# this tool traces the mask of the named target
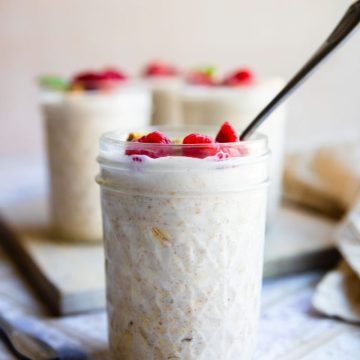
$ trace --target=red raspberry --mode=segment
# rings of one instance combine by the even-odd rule
[[[106,68],[100,75],[103,80],[118,81],[128,80],[128,76],[123,72],[113,68]]]
[[[225,143],[236,142],[239,140],[235,128],[228,122],[224,122],[221,127],[216,137],[215,141],[221,143]]]
[[[155,131],[145,135],[138,139],[138,142],[145,143],[151,143],[166,144],[170,144],[171,142],[171,140],[164,134],[158,131]]]
[[[128,79],[127,75],[124,75],[126,74],[115,69],[108,68],[99,74],[100,76],[100,80],[98,84],[98,89],[103,90],[112,90],[118,86],[120,82],[124,81]]]
[[[224,122],[221,127],[216,137],[216,142],[223,143],[220,147],[220,151],[218,155],[219,159],[223,159],[233,157],[238,157],[246,155],[248,153],[247,149],[240,144],[238,136],[234,127],[228,122]],[[234,144],[228,144],[230,143],[236,143]]]
[[[99,74],[96,72],[90,71],[86,71],[78,74],[73,77],[72,81],[76,82],[91,81],[98,80],[99,78]]]
[[[214,141],[212,137],[198,133],[192,133],[188,135],[183,139],[183,144],[199,144],[214,143]]]
[[[163,62],[157,61],[155,61],[147,65],[144,71],[144,76],[148,77],[157,76],[174,76],[179,74],[178,70],[173,66],[169,64]]]
[[[170,156],[171,150],[169,146],[155,146],[147,145],[142,146],[138,145],[133,146],[129,145],[125,153],[127,155],[145,155],[151,158],[157,158],[166,156]],[[155,131],[143,136],[132,143],[156,144],[171,144],[171,140],[167,136],[162,133],[158,131]]]
[[[209,136],[197,133],[193,133],[186,136],[183,140],[183,144],[191,144],[196,146],[183,147],[183,155],[185,156],[197,158],[205,158],[209,156],[214,156],[217,152],[217,146],[212,138]],[[200,144],[208,144],[210,145],[198,146]]]
[[[79,75],[74,76],[71,82],[72,85],[76,84],[80,84],[84,89],[85,90],[94,90],[98,89],[99,85],[99,83],[101,80],[101,76],[100,74],[96,72],[88,71],[89,72],[84,72],[77,74]]]
[[[90,71],[80,73],[74,76],[71,82],[72,85],[76,84],[82,86],[86,90],[97,90],[101,89],[105,90],[113,88],[120,81],[126,80],[127,76],[122,72],[110,68],[103,71],[98,72]]]
[[[225,78],[222,83],[223,85],[228,86],[235,86],[251,84],[254,80],[254,74],[250,69],[246,68],[241,68],[236,70],[232,73],[225,77]]]

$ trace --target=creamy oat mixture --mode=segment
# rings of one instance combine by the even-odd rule
[[[199,159],[182,156],[170,156],[153,159],[146,156],[119,156],[104,145],[100,154],[101,172],[97,180],[101,184],[106,260],[108,310],[111,355],[113,359],[152,360],[174,359],[189,360],[239,360],[251,358],[255,342],[259,307],[266,200],[267,164],[266,146],[259,150],[257,156],[247,156],[219,161],[218,157]]]

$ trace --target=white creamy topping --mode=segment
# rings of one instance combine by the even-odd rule
[[[119,165],[102,166],[101,181],[102,185],[110,186],[125,192],[147,191],[149,193],[154,193],[158,195],[175,193],[178,195],[189,192],[209,194],[219,192],[228,192],[239,191],[240,187],[245,190],[267,183],[268,177],[268,173],[266,163],[267,153],[256,159],[244,157],[245,158],[232,158],[224,160],[218,160],[214,157],[210,157],[205,159],[200,159],[182,156],[170,156],[154,159],[141,155],[136,155],[135,157],[142,162],[134,161],[134,156],[126,156],[118,157]]]

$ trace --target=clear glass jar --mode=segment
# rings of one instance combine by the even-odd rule
[[[254,349],[259,310],[262,271],[268,173],[267,159],[269,155],[266,138],[260,134],[248,141],[237,144],[222,144],[210,158],[193,158],[188,155],[209,151],[202,145],[173,145],[133,143],[125,142],[124,136],[117,133],[110,133],[102,136],[99,159],[101,170],[97,180],[101,187],[102,206],[106,259],[107,301],[111,355],[113,359],[162,359],[231,360],[250,359]],[[194,131],[188,128],[162,130],[174,139]],[[145,151],[149,154],[162,154],[157,158],[151,158],[145,155],[126,155],[127,150],[134,150],[135,145],[137,153]],[[196,129],[211,135],[215,129]]]

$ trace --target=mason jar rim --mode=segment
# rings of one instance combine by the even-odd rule
[[[229,171],[236,168],[250,165],[255,166],[266,161],[270,154],[266,135],[257,133],[247,140],[236,143],[179,144],[165,144],[130,142],[126,140],[128,133],[122,130],[105,133],[101,138],[100,151],[97,161],[99,162],[101,171],[96,180],[102,187],[117,188],[115,177],[125,174],[132,173],[135,179],[142,178],[148,174],[162,174],[166,177],[171,173],[181,174],[185,173],[192,174],[207,171],[213,172],[222,169]],[[161,127],[147,127],[141,131],[161,130],[172,136],[177,131],[184,135],[194,132],[194,128],[201,133],[217,132],[218,127],[210,126],[165,126]],[[243,187],[247,189],[254,186],[264,185],[268,184],[268,176],[262,176],[254,182]],[[207,156],[207,148],[215,144],[218,145],[216,154]],[[195,156],[191,156],[194,150]]]
[[[184,134],[196,133],[207,134],[210,132],[216,132],[219,128],[215,126],[197,125],[180,125],[176,126],[151,126],[139,129],[126,131],[122,130],[116,130],[104,133],[100,138],[100,149],[107,148],[112,148],[113,150],[122,149],[130,144],[135,147],[142,147],[151,145],[152,148],[161,148],[165,147],[170,148],[185,148],[189,147],[194,148],[202,148],[207,145],[212,145],[210,144],[183,144],[173,143],[167,144],[159,143],[131,142],[127,141],[127,138],[130,133],[148,133],[152,131],[159,131],[167,134],[177,132],[181,132]],[[267,136],[261,133],[257,132],[247,140],[236,142],[221,143],[222,146],[240,147],[243,146],[251,148],[255,147],[264,148],[262,155],[268,152],[268,141]]]

